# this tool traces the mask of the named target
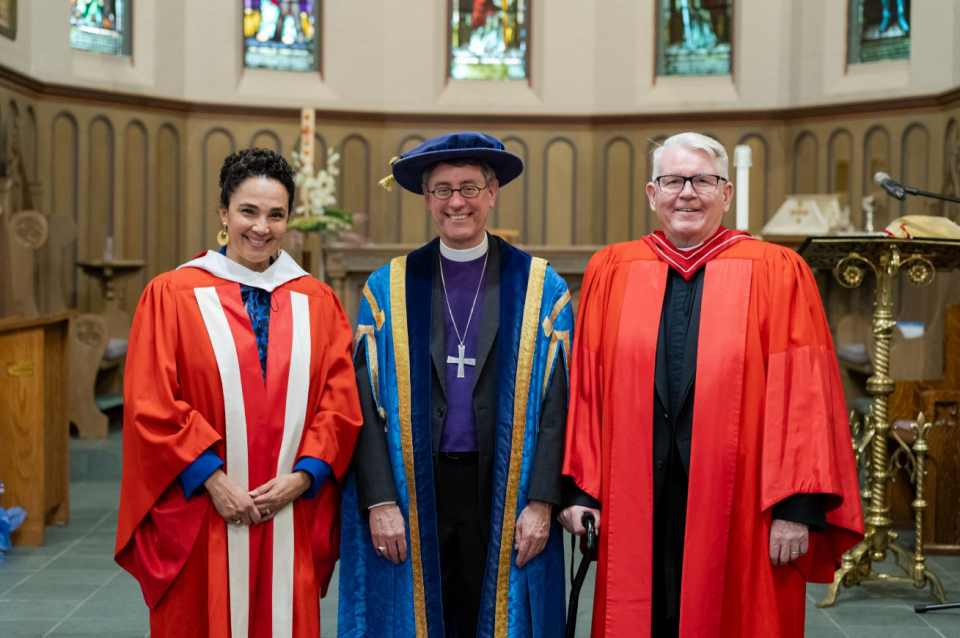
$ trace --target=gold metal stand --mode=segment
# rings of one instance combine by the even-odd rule
[[[866,581],[902,582],[921,589],[929,583],[932,596],[945,603],[943,588],[939,578],[925,566],[922,535],[923,513],[927,505],[924,499],[925,467],[928,434],[931,426],[921,413],[911,427],[916,438],[911,449],[891,427],[888,411],[888,400],[896,385],[890,376],[890,343],[894,327],[892,290],[895,277],[903,269],[913,285],[925,286],[931,283],[937,270],[950,270],[960,265],[960,242],[945,240],[904,240],[887,237],[831,238],[809,238],[799,251],[813,268],[829,268],[842,286],[855,289],[863,282],[866,268],[872,270],[877,280],[877,296],[872,325],[875,338],[874,374],[867,380],[867,389],[874,397],[874,403],[861,428],[851,419],[855,456],[858,467],[869,465],[861,494],[865,502],[865,539],[845,554],[823,601],[817,603],[818,608],[835,605],[840,586],[852,587]],[[898,469],[905,469],[916,489],[916,497],[911,505],[915,512],[917,535],[914,554],[910,553],[896,543],[897,535],[892,529],[888,503],[888,484]],[[896,564],[907,574],[904,578],[876,572],[872,565],[886,560],[887,552],[892,552]],[[887,439],[893,439],[897,447],[891,455]]]

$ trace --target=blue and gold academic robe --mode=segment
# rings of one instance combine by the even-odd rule
[[[365,345],[370,384],[384,424],[399,506],[406,523],[408,559],[398,565],[378,555],[372,544],[367,514],[359,507],[355,475],[351,471],[344,482],[338,634],[342,638],[442,638],[456,635],[456,629],[443,624],[431,416],[431,325],[434,279],[432,262],[437,247],[432,243],[376,271],[369,279],[360,306],[356,343]],[[565,614],[565,586],[561,526],[553,519],[547,547],[523,568],[517,568],[514,538],[517,517],[527,504],[543,401],[557,365],[566,366],[574,322],[566,282],[543,259],[535,258],[501,241],[499,332],[497,338],[497,412],[492,480],[492,511],[478,637],[552,638],[563,634]]]

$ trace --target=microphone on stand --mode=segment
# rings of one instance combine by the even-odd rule
[[[892,197],[902,201],[905,200],[906,191],[903,186],[894,180],[885,172],[877,172],[874,177],[874,181],[878,184]]]

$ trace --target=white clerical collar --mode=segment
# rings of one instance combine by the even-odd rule
[[[483,256],[487,252],[489,243],[487,233],[484,233],[482,242],[476,246],[472,248],[460,250],[449,247],[443,243],[442,238],[440,241],[440,251],[442,256],[452,261],[461,262],[466,262],[475,260]]]
[[[674,246],[675,249],[679,251],[684,252],[688,252],[693,251],[699,248],[705,244],[707,240],[704,241],[694,246],[686,248],[681,248]]]
[[[197,258],[181,266],[177,269],[190,267],[202,269],[222,279],[262,289],[269,292],[293,280],[309,275],[285,252],[281,250],[278,258],[263,272],[253,271],[215,251],[208,251]]]

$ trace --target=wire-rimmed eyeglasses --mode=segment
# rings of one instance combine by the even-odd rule
[[[663,192],[670,193],[678,193],[683,190],[687,181],[690,181],[695,191],[699,193],[707,193],[715,191],[721,181],[728,181],[727,179],[717,175],[702,174],[688,177],[679,175],[665,175],[657,177],[654,180]]]
[[[440,186],[433,190],[427,190],[431,195],[440,200],[446,200],[451,198],[454,192],[459,192],[464,199],[472,199],[478,197],[480,192],[488,188],[489,184],[483,187],[479,187],[474,185],[469,185],[456,189],[445,186]]]

